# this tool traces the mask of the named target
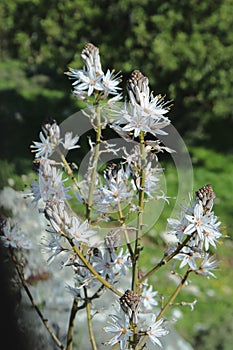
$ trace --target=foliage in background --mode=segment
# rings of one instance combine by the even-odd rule
[[[192,159],[194,163],[196,189],[206,180],[211,179],[220,202],[216,206],[217,213],[227,227],[227,233],[232,234],[232,201],[231,197],[232,179],[232,156],[224,153],[232,151],[232,104],[231,89],[233,77],[232,70],[233,25],[232,12],[233,4],[231,0],[207,1],[203,2],[176,0],[167,1],[131,0],[104,1],[82,0],[52,1],[38,0],[2,0],[0,6],[0,129],[5,131],[1,136],[1,158],[7,158],[0,165],[2,185],[7,185],[6,178],[14,178],[16,189],[21,189],[23,184],[21,175],[25,171],[14,164],[18,162],[15,156],[26,157],[25,169],[29,169],[30,165],[29,143],[37,137],[37,131],[45,119],[50,117],[61,121],[80,107],[69,94],[69,84],[63,74],[68,65],[80,67],[81,61],[77,54],[86,42],[91,41],[98,45],[105,58],[106,65],[122,70],[125,79],[132,70],[137,68],[150,77],[151,83],[159,92],[168,91],[168,97],[175,100],[170,115],[173,123],[188,143],[200,144],[220,150],[225,154],[208,151],[203,148],[191,147]],[[231,285],[232,277],[230,273],[232,269],[231,247],[221,255],[228,264],[229,272],[225,277],[222,288]],[[199,346],[211,338],[212,348],[217,347],[216,330],[207,330],[200,340]],[[221,303],[217,303],[220,316],[228,308],[232,308],[230,297],[222,293],[221,297],[226,308],[222,310]],[[222,335],[229,321],[222,321],[219,315],[217,328]],[[183,330],[189,332],[188,319],[184,317]],[[197,304],[197,318],[204,312]],[[176,176],[170,172],[171,185]],[[202,349],[209,349],[205,343]]]
[[[187,138],[206,142],[220,150],[230,150],[232,146],[229,128],[223,127],[227,125],[232,126],[232,105],[231,88],[233,79],[232,56],[233,39],[232,26],[233,22],[232,18],[233,4],[231,0],[197,2],[193,0],[152,1],[120,0],[115,1],[71,0],[66,1],[24,0],[11,1],[2,0],[0,7],[0,34],[1,60],[13,58],[22,62],[28,79],[35,76],[49,77],[41,84],[49,89],[64,91],[63,71],[70,65],[79,67],[81,63],[80,58],[77,54],[86,42],[90,41],[98,45],[106,60],[106,66],[114,66],[117,70],[122,69],[125,80],[133,69],[138,68],[146,75],[151,77],[151,84],[157,87],[157,91],[167,92],[168,98],[176,100],[172,113],[175,127]],[[55,98],[47,94],[47,103],[34,94],[34,105],[50,105]],[[42,111],[36,114],[36,118],[42,119]],[[30,102],[23,96],[23,104]]]

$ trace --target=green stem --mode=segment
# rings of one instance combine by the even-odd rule
[[[169,299],[167,303],[162,309],[158,315],[156,319],[156,321],[160,320],[166,312],[171,306],[182,288],[187,280],[188,276],[192,271],[189,267],[185,274],[180,283],[177,287],[176,289]]]
[[[67,161],[65,157],[61,152],[60,155],[62,162],[66,169],[68,175],[74,183],[78,190],[81,191],[80,187],[79,186],[78,182],[74,175],[73,171]]]
[[[95,278],[107,288],[117,295],[120,296],[124,295],[120,292],[120,291],[116,289],[99,274],[97,272],[92,266],[86,259],[78,248],[73,242],[73,240],[64,234],[62,232],[62,234],[69,242],[73,250],[78,256],[79,258],[94,276]]]
[[[123,230],[126,242],[127,247],[131,257],[131,260],[133,260],[133,252],[132,247],[131,247],[129,238],[128,233],[127,227],[124,221],[124,219],[122,211],[121,205],[122,204],[118,203],[118,212],[121,226]]]
[[[67,336],[67,343],[66,350],[72,350],[73,348],[73,341],[74,323],[75,317],[78,310],[78,303],[77,298],[74,298],[73,303],[70,314],[69,323],[68,331]]]
[[[185,274],[180,283],[175,290],[164,307],[162,308],[160,312],[157,316],[156,318],[156,322],[160,320],[171,306],[182,288],[187,280],[188,276],[192,271],[189,267]],[[140,350],[144,349],[145,344],[148,338],[148,335],[145,335],[137,346],[135,350]]]
[[[89,190],[88,199],[86,207],[86,217],[90,222],[90,218],[93,202],[93,195],[96,183],[96,179],[97,169],[99,157],[100,148],[101,136],[101,119],[100,108],[97,104],[96,109],[96,118],[97,122],[96,131],[96,145],[95,145],[93,161],[91,178]]]
[[[136,236],[134,250],[134,257],[132,265],[132,290],[136,292],[137,294],[138,290],[138,286],[139,280],[138,281],[139,270],[138,266],[139,258],[141,250],[141,240],[143,221],[144,196],[145,195],[144,190],[145,182],[146,168],[145,170],[146,164],[146,156],[144,140],[144,133],[145,132],[141,131],[139,136],[140,144],[141,165],[140,174],[140,184],[138,202],[138,210],[137,223]]]
[[[195,233],[195,232],[191,235],[186,237],[186,238],[182,244],[178,245],[178,246],[174,252],[173,252],[165,258],[164,258],[155,266],[143,276],[140,278],[138,282],[141,283],[147,279],[150,276],[158,270],[163,266],[169,262],[174,256],[178,254],[183,247],[186,246],[186,245],[191,238],[192,238]]]
[[[97,350],[97,348],[94,335],[92,324],[91,311],[90,303],[90,299],[88,298],[87,291],[86,287],[84,287],[85,301],[87,315],[87,319],[89,332],[90,340],[92,347],[93,350]]]

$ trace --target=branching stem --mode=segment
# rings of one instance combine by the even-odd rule
[[[98,273],[86,259],[78,248],[73,242],[73,240],[64,234],[63,234],[64,236],[69,242],[73,250],[78,256],[79,258],[94,276],[95,278],[107,288],[117,295],[122,297],[122,293],[118,290],[116,289]]]
[[[93,160],[91,177],[88,197],[88,201],[86,207],[86,217],[90,222],[90,218],[93,202],[93,195],[96,183],[96,179],[98,163],[100,150],[101,134],[101,119],[100,108],[97,104],[96,109],[96,119],[97,123],[96,130],[96,141]]]
[[[60,349],[65,349],[61,342],[52,329],[49,325],[48,321],[43,315],[41,311],[38,306],[37,306],[24,278],[24,274],[21,267],[16,258],[12,250],[10,248],[11,257],[13,262],[14,262],[18,276],[19,276],[21,283],[26,293],[29,298],[32,305],[42,322],[53,340]]]
[[[188,268],[185,274],[180,283],[177,287],[173,293],[170,297],[168,301],[161,310],[159,314],[157,315],[156,320],[157,321],[159,321],[164,315],[171,306],[172,306],[175,299],[181,290],[187,280],[187,279],[189,275],[192,271],[192,269]],[[136,347],[135,350],[140,350],[144,349],[144,347],[148,338],[148,335],[145,335],[140,342]]]
[[[136,232],[136,236],[134,250],[134,257],[132,265],[132,290],[136,292],[137,294],[138,290],[138,282],[139,284],[138,278],[139,270],[138,266],[139,258],[141,250],[141,238],[143,223],[144,196],[145,195],[144,191],[145,181],[146,171],[145,166],[146,168],[146,154],[144,140],[144,134],[145,134],[142,130],[139,135],[140,145],[141,166],[140,173],[140,185],[139,189],[138,206],[137,227]]]
[[[131,247],[129,238],[128,233],[127,227],[124,221],[124,218],[122,212],[121,204],[119,202],[118,204],[118,208],[119,220],[124,233],[125,238],[127,247],[131,257],[131,261],[133,261],[133,252],[132,247]]]
[[[73,340],[74,326],[74,322],[76,314],[78,310],[78,303],[77,298],[74,298],[73,301],[72,307],[71,309],[69,321],[69,325],[67,335],[67,343],[66,350],[72,350],[73,348]]]
[[[93,350],[97,350],[97,348],[94,335],[92,324],[91,309],[90,304],[91,302],[89,298],[88,297],[87,291],[86,287],[84,287],[85,301],[86,310],[87,316],[87,320],[89,332],[90,340],[92,347]]]
[[[186,245],[194,234],[195,234],[195,232],[191,235],[186,237],[186,239],[182,242],[184,243],[179,244],[175,251],[171,253],[171,254],[164,258],[155,266],[142,277],[140,278],[139,283],[141,283],[147,279],[150,276],[158,270],[163,266],[169,262],[174,256],[178,254],[183,247],[186,246]]]

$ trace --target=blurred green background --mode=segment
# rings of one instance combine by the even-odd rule
[[[215,211],[223,223],[223,233],[228,236],[217,249],[217,257],[221,262],[217,280],[198,279],[195,283],[199,287],[198,303],[194,312],[183,310],[183,317],[175,326],[184,337],[191,342],[195,349],[231,349],[233,341],[233,305],[232,288],[233,272],[232,239],[233,145],[233,101],[232,96],[233,70],[233,4],[232,0],[207,1],[189,0],[154,1],[144,0],[139,1],[131,0],[102,1],[86,0],[2,0],[0,6],[0,126],[1,133],[0,178],[0,188],[10,185],[20,191],[32,180],[31,167],[32,156],[29,147],[33,140],[37,140],[41,124],[48,118],[55,118],[59,123],[78,110],[80,106],[71,93],[71,84],[63,73],[69,65],[74,68],[83,68],[80,53],[86,43],[91,42],[100,48],[103,69],[112,68],[123,73],[123,81],[127,79],[132,70],[137,69],[150,78],[150,85],[155,94],[160,93],[175,102],[169,116],[188,148],[192,159],[194,171],[194,191],[207,183],[212,184],[217,196]],[[170,196],[175,193],[176,183],[175,170],[167,158],[164,166],[168,175]],[[152,264],[146,257],[154,255],[163,243],[155,238],[153,249],[150,244],[145,248],[145,263]],[[183,298],[192,299],[192,293],[184,292]],[[164,219],[169,212],[169,208],[165,208]],[[164,286],[169,287],[165,281]]]

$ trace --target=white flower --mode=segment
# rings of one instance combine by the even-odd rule
[[[51,156],[61,141],[60,134],[60,128],[56,123],[55,121],[51,124],[48,123],[43,126],[42,130],[39,134],[39,139],[40,137],[41,142],[37,142],[33,141],[33,145],[31,145],[32,151],[36,153],[35,157],[38,158],[43,157],[47,158]]]
[[[186,265],[188,264],[192,270],[196,270],[197,269],[197,265],[196,264],[195,259],[202,257],[201,256],[199,252],[194,252],[191,248],[184,246],[186,247],[183,247],[180,253],[174,256],[174,259],[181,260],[180,268],[182,268]]]
[[[49,233],[51,236],[50,240],[49,240],[44,237],[43,238],[41,243],[43,247],[41,250],[42,253],[49,253],[51,254],[47,260],[47,263],[50,264],[55,258],[57,256],[62,252],[64,251],[64,249],[60,243],[60,242],[62,239],[62,237],[61,236],[56,234],[57,233],[50,232]]]
[[[66,132],[65,134],[64,141],[61,142],[63,146],[66,150],[70,150],[75,148],[79,148],[80,146],[75,144],[78,142],[79,138],[79,136],[75,135],[77,136],[72,137],[73,133],[71,132]]]
[[[152,321],[149,330],[145,333],[148,335],[149,339],[154,345],[158,345],[161,347],[163,346],[158,338],[166,335],[169,333],[168,330],[164,329],[162,326],[163,321],[161,318],[160,320],[156,322],[156,315],[153,315],[152,317]]]
[[[137,89],[137,101],[135,97],[135,95],[131,92],[133,91],[129,91],[129,95],[131,103],[135,105],[139,104],[141,106],[144,113],[145,114],[155,119],[161,118],[164,114],[168,113],[169,109],[168,106],[171,102],[165,102],[163,97],[160,95],[154,96],[152,92],[151,94],[149,91],[149,87],[148,86],[147,90],[139,91],[139,89]]]
[[[111,254],[110,255],[108,251],[106,251],[103,257],[101,256],[93,256],[93,261],[96,262],[96,265],[94,266],[96,271],[101,274],[102,277],[106,279],[107,278],[111,280],[109,281],[113,281],[114,279],[114,270],[113,272],[114,265]]]
[[[184,214],[185,213],[182,213],[180,219],[168,218],[167,220],[170,228],[171,228],[168,233],[176,236],[177,239],[179,243],[181,243],[185,234],[184,235],[184,231],[188,224],[188,221]]]
[[[93,69],[87,72],[81,71],[80,72],[80,83],[75,85],[74,88],[74,94],[77,95],[80,91],[82,92],[87,91],[87,96],[91,96],[94,90],[102,91],[103,89],[102,82],[101,84],[102,77],[101,75],[97,75],[95,71]]]
[[[20,230],[19,228],[12,220],[8,219],[4,224],[2,228],[3,235],[0,236],[1,241],[2,241],[4,246],[8,248],[8,247],[22,249],[30,249],[31,247],[31,242],[27,239],[26,239],[24,235]]]
[[[216,278],[216,277],[212,271],[211,273],[211,270],[215,270],[218,266],[218,262],[215,260],[214,256],[210,256],[210,258],[208,253],[206,253],[204,258],[199,268],[195,272],[196,274],[204,276],[208,278],[211,276],[212,277]]]
[[[109,212],[109,207],[114,208],[117,204],[129,199],[133,196],[131,189],[126,181],[128,176],[127,171],[125,173],[121,168],[114,176],[110,174],[104,176],[105,181],[105,185],[103,185],[97,189],[96,193],[94,196],[94,200],[97,206],[99,212]]]
[[[114,75],[114,69],[112,72],[108,69],[106,74],[102,76],[102,83],[104,87],[104,88],[109,94],[116,95],[118,94],[117,90],[121,90],[121,88],[117,86],[120,82],[119,71],[118,73]]]
[[[33,197],[34,195],[34,202],[38,202],[41,197],[45,201],[51,199],[58,201],[66,200],[71,198],[67,193],[70,189],[70,187],[65,187],[64,184],[67,179],[62,179],[63,175],[61,170],[51,165],[50,160],[44,159],[38,171],[38,182],[33,182],[31,186]]]
[[[116,272],[117,273],[121,275],[126,275],[126,273],[128,269],[132,264],[131,263],[130,255],[129,253],[123,254],[123,248],[121,248],[118,254],[113,253],[114,261],[114,269]]]
[[[140,132],[142,131],[146,133],[150,133],[155,136],[160,135],[168,135],[163,129],[170,124],[170,120],[166,117],[160,116],[156,119],[152,118],[151,115],[144,111],[144,110],[141,106],[137,104],[125,103],[118,111],[118,106],[115,115],[118,119],[114,122],[112,126],[118,133],[122,130],[123,134],[125,132],[131,133],[135,138],[139,136]]]
[[[144,188],[145,193],[152,199],[155,194],[155,193],[158,189],[159,177],[157,177],[161,174],[162,170],[161,168],[156,167],[152,167],[152,163],[150,162],[149,161],[146,167],[145,183]]]
[[[141,131],[148,132],[150,132],[150,129],[148,125],[148,117],[144,115],[141,111],[141,107],[138,105],[127,104],[125,103],[121,109],[118,116],[119,119],[112,125],[114,126],[112,127],[117,126],[116,130],[117,132],[117,128],[121,128],[125,132],[131,132],[135,136],[133,137],[138,137]]]
[[[120,315],[109,315],[112,320],[112,321],[109,326],[107,326],[103,328],[105,332],[108,332],[114,334],[113,338],[112,338],[104,344],[112,346],[118,343],[120,343],[120,349],[122,350],[127,349],[127,348],[129,337],[133,335],[133,333],[129,328],[129,321],[127,316],[122,311]]]
[[[74,215],[71,219],[71,224],[69,228],[67,230],[74,239],[78,242],[83,242],[88,244],[88,239],[92,236],[96,234],[97,233],[93,230],[90,230],[89,227],[88,220],[83,221],[85,222],[80,222],[80,220],[75,216]]]
[[[153,288],[151,284],[147,289],[145,288],[143,289],[142,296],[142,304],[146,310],[151,310],[153,307],[158,305],[158,303],[154,298],[158,293],[157,291],[153,291]]]
[[[31,145],[32,150],[33,148],[32,152],[36,152],[36,153],[35,157],[38,158],[43,157],[47,158],[52,155],[52,154],[54,151],[54,146],[50,141],[48,138],[43,135],[43,132],[40,132],[39,137],[41,141],[42,142],[37,142],[33,141],[34,145]]]
[[[201,203],[197,203],[194,208],[194,212],[193,215],[186,215],[187,220],[191,223],[186,227],[184,234],[191,235],[196,231],[198,235],[197,239],[197,243],[200,243],[201,247],[204,244],[206,252],[209,248],[209,245],[216,247],[215,244],[218,238],[222,236],[219,230],[220,222],[216,222],[217,218],[213,212],[208,213],[204,215],[204,210]]]
[[[70,68],[68,72],[64,72],[72,79],[75,79],[74,83],[72,84],[74,88],[74,94],[80,99],[84,100],[87,96],[91,96],[95,90],[103,92],[102,97],[105,98],[110,94],[117,95],[117,100],[119,100],[120,96],[117,91],[121,89],[118,85],[121,81],[120,78],[119,73],[114,75],[114,71],[107,70],[105,75],[102,69],[99,52],[99,49],[89,42],[84,48],[82,52],[81,56],[85,64],[84,68],[79,70]]]

